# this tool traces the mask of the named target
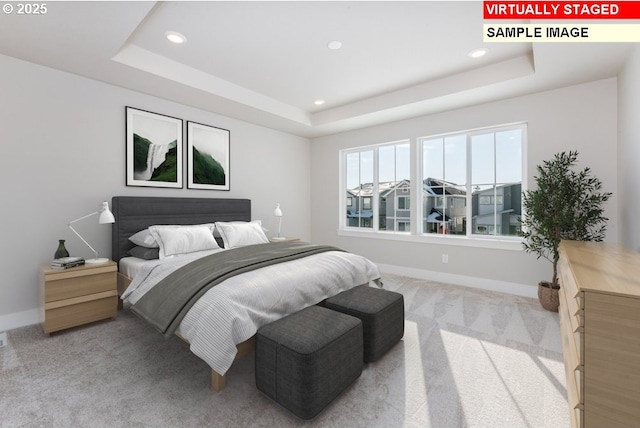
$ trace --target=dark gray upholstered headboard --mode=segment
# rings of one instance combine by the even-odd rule
[[[116,220],[112,227],[112,260],[117,261],[128,255],[128,251],[134,246],[128,239],[133,234],[152,225],[183,224],[199,224],[220,221],[251,221],[251,201],[247,199],[184,198],[164,197],[145,197],[113,196],[112,201],[112,211]]]

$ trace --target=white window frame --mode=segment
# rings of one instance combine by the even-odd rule
[[[340,200],[338,235],[349,237],[443,244],[457,246],[499,249],[518,251],[522,250],[522,238],[517,236],[483,235],[475,233],[472,229],[472,203],[467,202],[471,197],[471,166],[469,146],[467,145],[467,193],[469,197],[465,199],[467,220],[467,235],[434,234],[422,233],[422,213],[423,197],[422,186],[416,186],[415,183],[422,183],[422,141],[428,139],[443,138],[447,136],[465,134],[469,145],[470,137],[491,132],[499,132],[520,127],[522,131],[521,138],[521,169],[522,179],[521,184],[523,193],[527,188],[527,122],[517,122],[475,129],[394,141],[339,150],[339,165],[340,169],[339,188]],[[411,232],[380,231],[378,225],[378,147],[406,143],[409,142],[411,155],[410,163],[411,175],[411,198],[419,202],[410,204],[410,215]],[[347,169],[346,158],[349,153],[360,152],[374,149],[374,188],[372,197],[373,207],[372,228],[349,227],[346,224],[346,202],[345,198]]]

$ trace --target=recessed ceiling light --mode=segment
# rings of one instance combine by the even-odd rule
[[[477,49],[469,53],[468,56],[472,58],[479,58],[487,54],[488,50],[488,49],[483,48],[481,49]]]
[[[337,50],[341,48],[342,47],[342,43],[339,41],[329,41],[331,42],[327,43],[327,47],[331,50]]]
[[[323,105],[325,102],[325,100],[319,99],[317,100],[315,100],[314,103],[316,105]]]
[[[173,31],[169,31],[165,32],[165,37],[170,41],[173,43],[178,44],[182,44],[186,42],[187,40],[185,36],[180,33]]]

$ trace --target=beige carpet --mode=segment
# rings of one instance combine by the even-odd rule
[[[403,293],[406,311],[405,338],[379,361],[366,365],[361,377],[314,420],[305,422],[292,415],[258,391],[254,385],[253,353],[236,362],[228,374],[227,388],[221,394],[209,390],[209,370],[206,364],[189,352],[188,346],[176,337],[167,341],[158,333],[132,314],[120,311],[117,318],[61,332],[47,339],[37,325],[9,331],[9,345],[0,349],[0,427],[239,427],[262,426],[274,428],[300,426],[345,427],[487,427],[494,428],[541,427],[560,428],[570,426],[557,315],[542,310],[536,300],[389,275],[384,275],[385,287]]]

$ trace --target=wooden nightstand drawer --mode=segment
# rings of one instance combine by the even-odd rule
[[[48,333],[63,329],[72,327],[107,318],[115,317],[117,313],[117,295],[116,290],[100,294],[111,294],[113,295],[81,303],[73,304],[46,309],[46,318],[43,327],[44,332]]]
[[[67,278],[56,278],[60,275],[47,279],[47,286],[45,290],[45,302],[49,302],[67,299],[75,297],[93,294],[106,291],[114,290],[117,282],[116,271],[111,272],[95,274],[88,276],[79,276]]]

